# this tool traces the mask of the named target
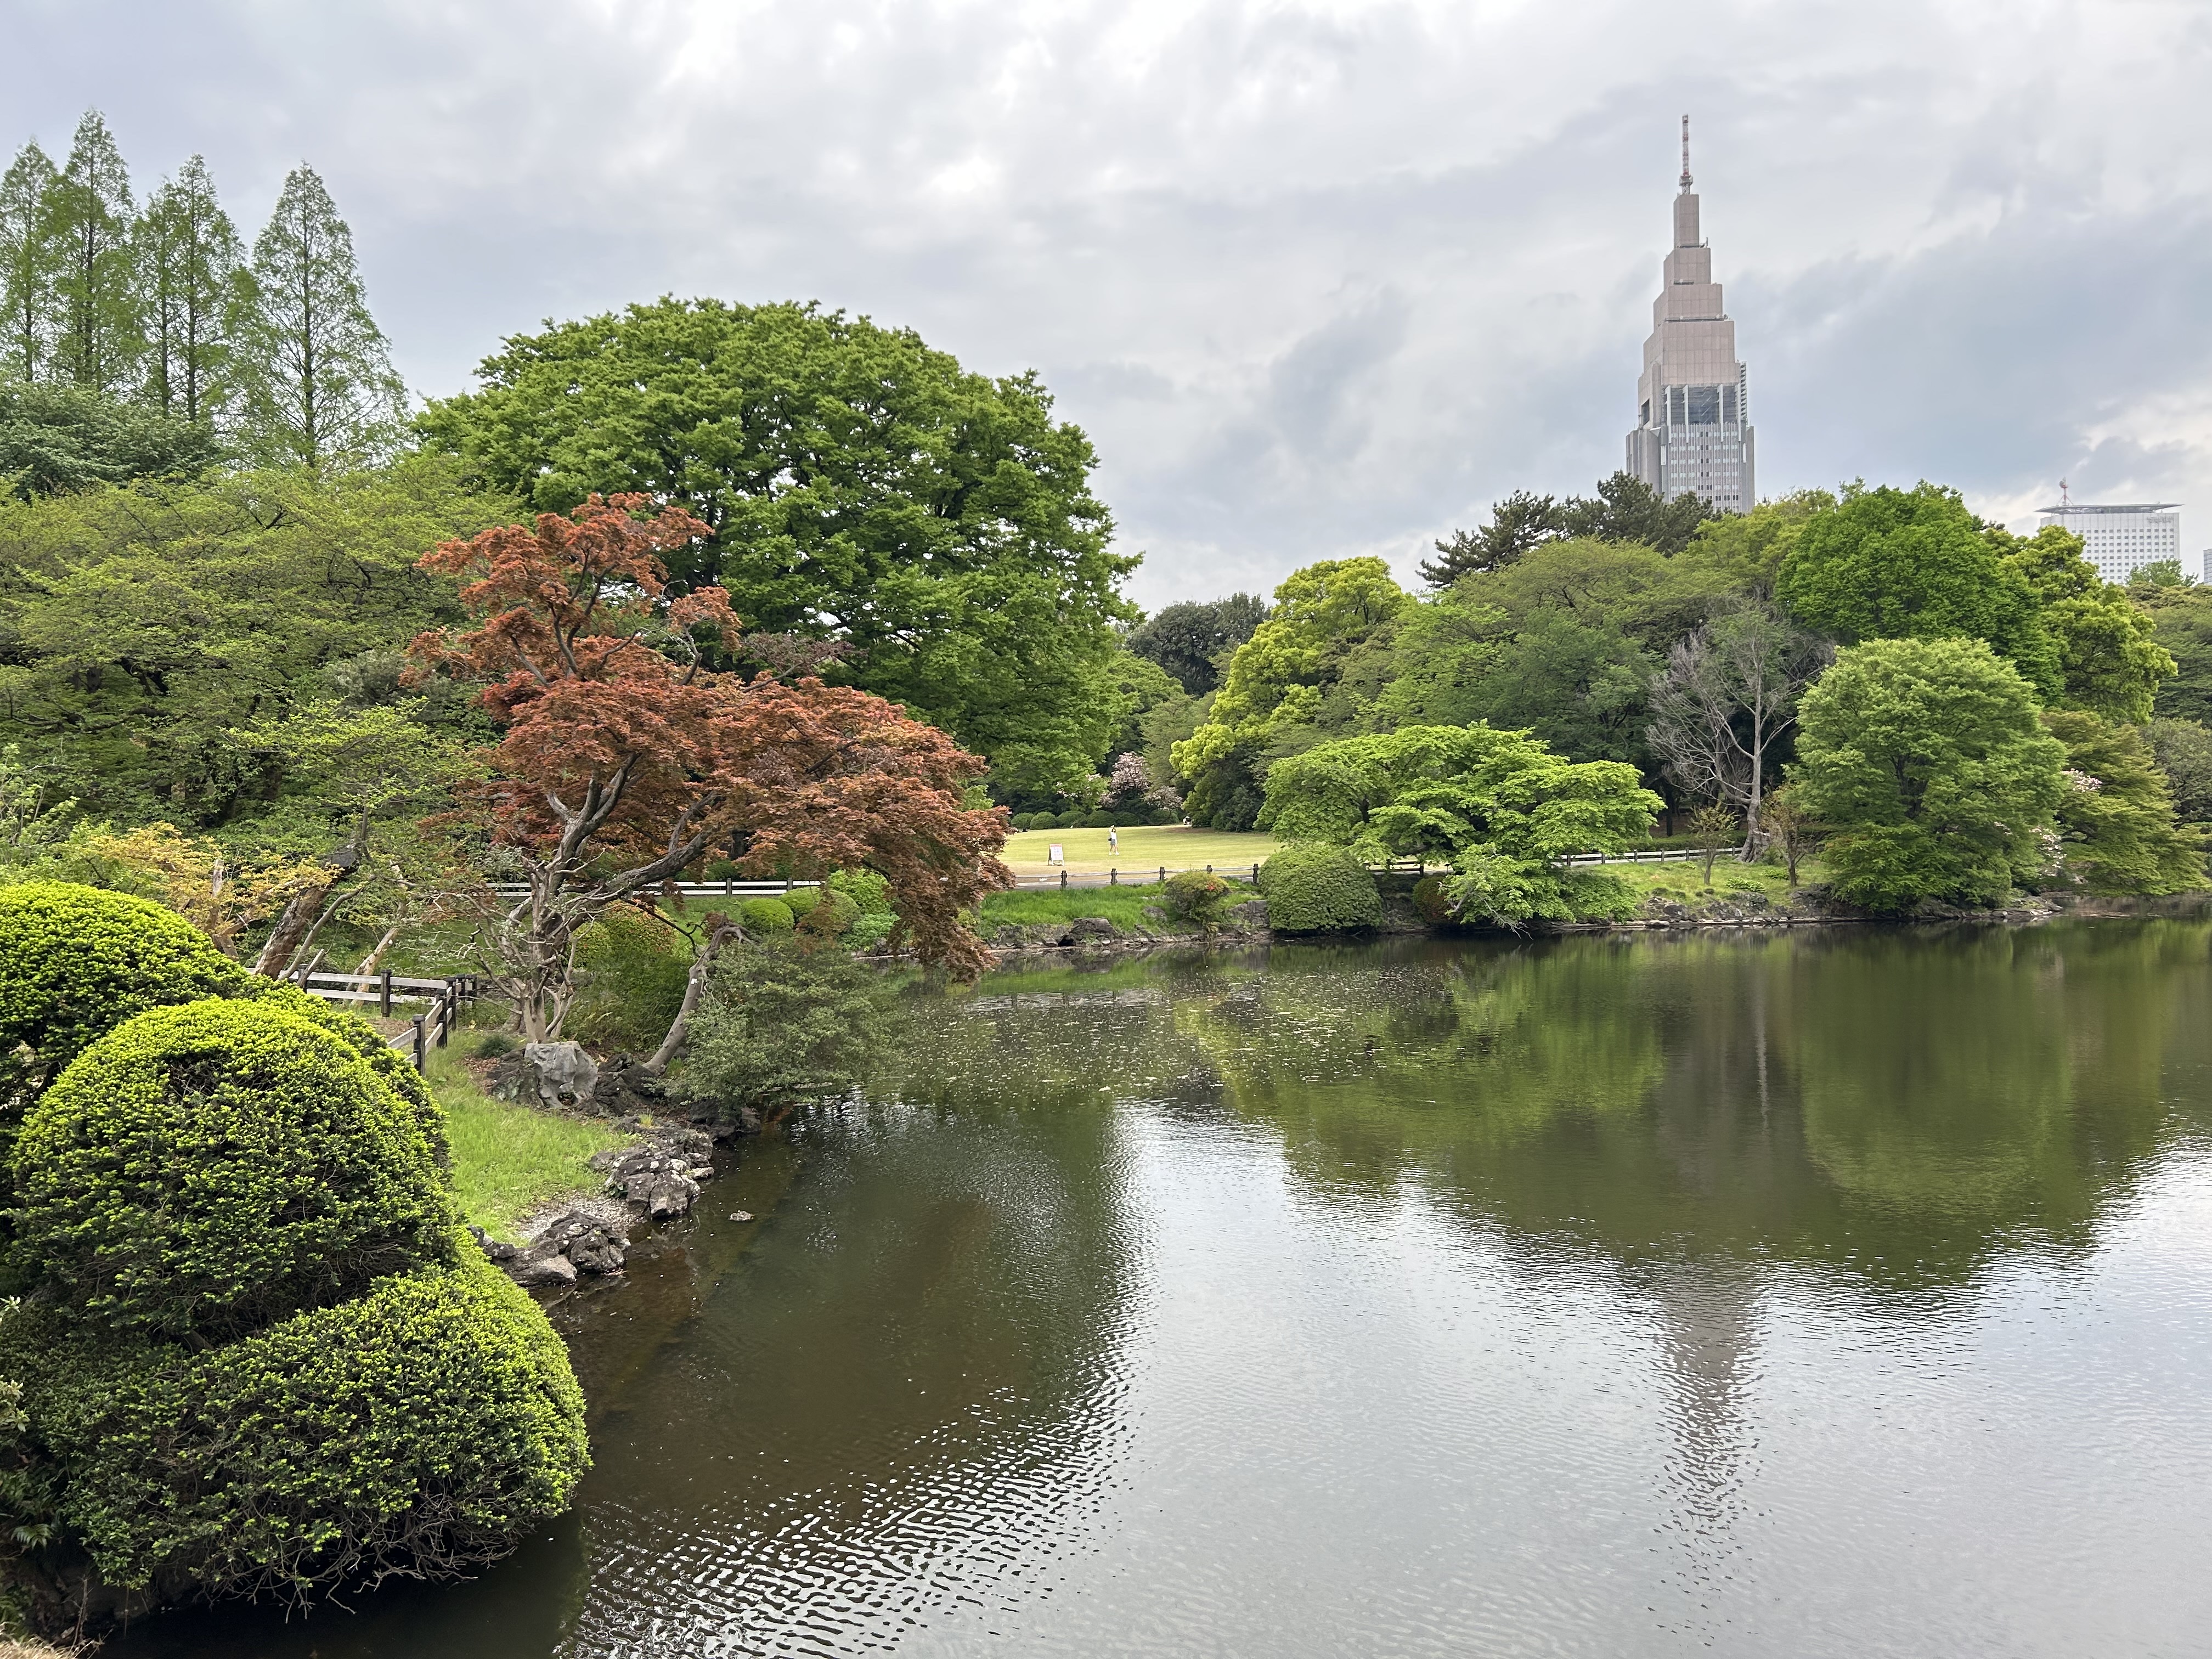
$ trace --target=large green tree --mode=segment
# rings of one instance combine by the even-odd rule
[[[256,240],[231,326],[246,396],[246,434],[251,453],[264,464],[319,469],[358,464],[383,453],[394,441],[404,412],[404,388],[390,364],[388,345],[369,312],[349,232],[319,175],[304,164],[289,173],[270,220]]]
[[[2057,651],[2061,702],[2108,720],[2138,725],[2150,718],[2159,687],[2176,672],[2175,659],[2155,640],[2155,619],[2125,588],[2105,582],[2084,556],[2081,538],[2056,526],[2045,526],[2032,538],[2014,538],[1998,527],[1985,532],[1992,544],[2004,551],[2005,562],[2027,581],[2041,602],[2040,623]]]
[[[1258,595],[1239,592],[1210,603],[1184,602],[1168,605],[1133,629],[1127,639],[1127,649],[1158,664],[1180,683],[1188,696],[1200,696],[1218,687],[1227,655],[1250,636],[1266,616],[1266,602]]]
[[[1619,904],[1616,884],[1565,867],[1560,861],[1575,854],[1620,851],[1645,836],[1662,800],[1641,787],[1635,768],[1612,762],[1569,763],[1529,736],[1479,725],[1465,726],[1413,726],[1390,733],[1334,740],[1276,763],[1268,773],[1261,825],[1291,841],[1318,841],[1349,848],[1371,861],[1408,856],[1449,859],[1458,873],[1453,896],[1463,917],[1518,925],[1532,919],[1563,920]]]
[[[2113,722],[2079,710],[2053,710],[2044,714],[2044,726],[2066,746],[2068,787],[2060,796],[2057,816],[2068,872],[2092,891],[2115,894],[2171,894],[2202,888],[2207,880],[2203,833],[2177,824],[2174,799],[2142,732],[2133,724]]]
[[[511,338],[480,367],[480,390],[433,404],[420,421],[425,440],[542,510],[567,511],[591,492],[642,491],[693,513],[714,534],[672,572],[680,580],[720,583],[750,629],[836,639],[847,651],[830,676],[904,703],[992,761],[994,789],[1011,798],[1073,786],[1086,775],[1121,721],[1109,684],[1117,623],[1136,620],[1116,587],[1137,561],[1111,550],[1111,518],[1090,489],[1095,453],[1079,428],[1054,420],[1051,397],[1033,374],[994,379],[970,372],[912,333],[800,304],[748,306],[671,298]]]
[[[1903,911],[1926,899],[1996,903],[2014,886],[2046,872],[2057,849],[2051,818],[2065,789],[2066,748],[2042,728],[2034,690],[2014,665],[1977,639],[1875,639],[1839,651],[1836,663],[1803,699],[1795,782],[1800,803],[1831,830],[1825,854],[1840,896],[1876,911]]]
[[[1716,511],[1694,495],[1682,494],[1668,500],[1632,474],[1619,471],[1600,483],[1594,495],[1561,500],[1519,490],[1492,507],[1490,520],[1474,532],[1455,530],[1449,538],[1435,543],[1440,558],[1421,564],[1421,574],[1432,587],[1443,588],[1469,574],[1503,569],[1550,540],[1581,538],[1639,544],[1669,556],[1684,550]]]
[[[2042,595],[1952,489],[1924,483],[1911,489],[1847,487],[1836,506],[1814,512],[1780,564],[1777,595],[1803,626],[1844,644],[1880,639],[1963,637],[1984,640],[2045,696],[2057,696],[2064,683],[2059,653],[2042,618]]]
[[[1319,736],[1318,723],[1354,655],[1395,625],[1413,605],[1381,559],[1370,556],[1318,562],[1295,572],[1276,589],[1274,610],[1236,653],[1203,724],[1172,750],[1175,770],[1193,783],[1187,806],[1193,821],[1232,830],[1251,828],[1261,805],[1261,782],[1267,763],[1277,755],[1308,746]]]
[[[35,141],[26,144],[0,178],[0,297],[6,309],[4,354],[0,356],[9,376],[27,381],[46,374],[58,322],[58,305],[51,225],[46,207],[58,171]]]
[[[190,826],[228,825],[265,811],[285,790],[282,758],[239,730],[268,725],[336,692],[360,708],[398,700],[398,647],[418,632],[457,614],[449,587],[415,568],[424,548],[505,520],[510,504],[462,489],[450,461],[421,457],[393,468],[353,475],[240,474],[200,482],[91,487],[66,495],[0,503],[0,742],[15,741],[47,766],[58,793],[76,797],[88,814],[128,823],[157,817]],[[425,708],[426,718],[465,734],[471,718],[455,699]]]
[[[196,155],[154,191],[138,223],[141,270],[147,303],[148,399],[165,413],[210,422],[226,410],[235,390],[230,374],[229,314],[235,306],[243,253],[237,231],[220,204],[204,158]]]
[[[135,208],[125,164],[101,115],[93,110],[80,120],[68,157],[44,197],[46,241],[55,260],[54,295],[58,305],[55,368],[86,390],[114,396],[132,390],[144,345],[133,240]]]
[[[65,382],[0,383],[0,491],[27,497],[151,477],[189,476],[214,463],[219,452],[215,433],[207,424],[136,404],[122,402]]]

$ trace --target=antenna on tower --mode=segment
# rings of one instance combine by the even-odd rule
[[[1686,193],[1691,190],[1692,183],[1689,158],[1689,134],[1690,117],[1686,113],[1682,118],[1681,143],[1682,147],[1682,171],[1680,182],[1681,190]]]
[[[2070,498],[2069,495],[2067,480],[2061,478],[2061,509],[2063,513],[2070,507]]]

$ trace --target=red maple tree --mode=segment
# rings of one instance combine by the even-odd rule
[[[422,634],[410,647],[418,675],[441,673],[474,685],[503,734],[455,818],[485,835],[520,871],[528,896],[490,915],[495,971],[522,1010],[525,1033],[539,1041],[555,1036],[571,997],[575,931],[610,907],[674,879],[712,849],[727,847],[752,874],[818,879],[840,868],[872,868],[887,879],[899,921],[890,943],[930,963],[973,973],[988,957],[961,915],[1011,878],[997,855],[1007,830],[1003,808],[969,809],[963,792],[987,769],[983,761],[880,697],[804,677],[793,683],[709,669],[705,647],[738,641],[739,621],[718,586],[671,598],[663,555],[710,531],[679,507],[650,513],[644,495],[618,495],[439,546],[419,561],[423,568],[458,578],[471,627]]]

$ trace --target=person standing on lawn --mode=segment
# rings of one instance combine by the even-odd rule
[[[1118,828],[1109,825],[1109,854],[1118,853]]]

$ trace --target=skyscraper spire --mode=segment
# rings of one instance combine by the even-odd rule
[[[1711,250],[1700,235],[1700,201],[1693,188],[1688,155],[1688,118],[1682,125],[1683,161],[1680,191],[1672,204],[1673,246],[1667,255],[1638,384],[1638,427],[1627,437],[1626,469],[1668,500],[1691,494],[1726,513],[1747,513],[1755,503],[1753,434],[1749,418],[1747,371],[1736,355],[1735,327],[1723,308],[1721,286],[1713,280]]]

